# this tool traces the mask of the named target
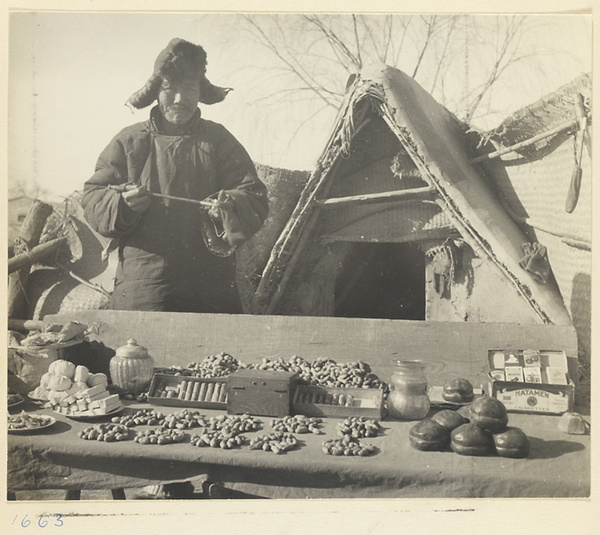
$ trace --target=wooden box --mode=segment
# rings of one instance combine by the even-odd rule
[[[227,406],[227,378],[204,378],[154,373],[149,390],[148,399],[149,403],[157,405],[196,408],[219,409],[224,410]]]
[[[295,414],[302,414],[308,416],[329,416],[334,417],[363,416],[378,419],[382,418],[383,393],[381,389],[327,387],[309,385],[297,385],[292,407]]]
[[[254,415],[281,417],[290,415],[292,398],[299,374],[291,372],[262,370],[242,369],[231,374],[228,379],[228,391],[227,410],[229,414],[242,414],[246,413]]]
[[[488,357],[490,372],[490,394],[503,402],[509,412],[515,412],[549,414],[561,414],[572,410],[574,403],[575,386],[569,375],[567,358],[564,352],[560,350],[489,350]]]

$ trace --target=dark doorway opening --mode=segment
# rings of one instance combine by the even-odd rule
[[[352,251],[346,258],[336,281],[336,301],[334,317],[349,317],[418,320],[425,320],[425,255],[414,243],[356,243]]]

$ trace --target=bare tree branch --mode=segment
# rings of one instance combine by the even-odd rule
[[[356,48],[357,50],[357,56],[358,68],[361,69],[363,65],[361,55],[361,43],[359,39],[358,32],[357,23],[357,19],[356,15],[352,15],[354,35]]]
[[[316,82],[313,77],[307,74],[304,68],[299,68],[296,64],[281,53],[278,46],[270,39],[262,28],[250,17],[246,17],[246,20],[254,27],[261,37],[265,46],[281,60],[288,68],[295,75],[307,86],[312,88],[317,95],[329,106],[335,106],[337,103],[329,98],[328,95],[333,95],[331,91],[325,88]],[[281,30],[280,26],[276,23],[279,29]],[[284,38],[285,39],[283,32],[281,32]]]
[[[493,107],[495,89],[511,68],[528,61],[535,69],[535,60],[543,54],[525,42],[537,19],[526,16],[479,17],[460,15],[335,15],[305,14],[291,17],[247,16],[251,36],[265,47],[279,64],[272,69],[281,75],[277,90],[262,100],[271,99],[278,104],[293,98],[306,100],[311,94],[325,106],[339,107],[344,93],[344,76],[353,73],[374,61],[385,62],[406,70],[406,64],[412,64],[412,76],[418,79],[444,105],[468,122],[489,112]],[[461,73],[461,62],[455,59],[462,54],[464,58],[465,71]],[[280,86],[288,87],[288,91],[280,92]]]
[[[427,26],[427,31],[424,42],[418,57],[417,61],[411,77],[415,78],[423,60],[423,58],[428,47],[430,45],[432,36],[435,29],[436,21],[436,15],[433,15],[428,19],[423,18]]]
[[[432,83],[430,92],[433,93],[436,87],[438,78],[444,64],[444,61],[447,57],[447,53],[449,45],[451,41],[451,36],[452,36],[457,23],[458,19],[457,17],[453,17],[450,25],[448,29],[444,43],[442,52],[435,71],[434,78]]]
[[[496,36],[501,38],[496,58],[494,62],[487,78],[481,86],[477,94],[470,105],[467,112],[465,119],[467,123],[471,121],[477,109],[486,95],[497,81],[507,69],[527,56],[526,54],[516,56],[518,48],[520,31],[525,20],[512,17],[503,33],[497,32]]]

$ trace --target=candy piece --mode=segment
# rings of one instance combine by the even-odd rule
[[[191,397],[191,400],[196,401],[198,400],[198,398],[200,390],[200,386],[201,386],[200,382],[196,381],[195,380],[194,384]]]
[[[450,430],[438,422],[431,420],[422,420],[410,429],[409,439],[411,444],[414,448],[424,451],[439,450],[443,449],[450,443]]]
[[[456,378],[445,383],[443,389],[442,396],[445,401],[462,403],[471,401],[474,397],[473,386],[469,381],[463,378]]]
[[[87,380],[90,374],[89,370],[86,366],[80,365],[75,368],[74,376],[73,380],[76,382],[81,382],[85,383]]]
[[[508,428],[504,431],[493,435],[495,448],[498,455],[502,457],[519,458],[527,457],[529,453],[530,447],[529,440],[523,431],[518,428]]]
[[[104,391],[91,397],[87,397],[88,401],[96,401],[104,399],[110,396],[109,392],[106,390],[104,390]]]
[[[480,456],[485,455],[491,451],[493,444],[492,433],[483,429],[474,423],[468,423],[460,426],[451,432],[451,447],[453,451],[462,455],[467,455]]]

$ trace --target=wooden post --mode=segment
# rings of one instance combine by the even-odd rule
[[[15,243],[14,248],[15,255],[26,252],[38,245],[43,230],[47,220],[53,210],[52,206],[39,200],[35,200],[23,224],[19,237]],[[8,288],[8,318],[16,318],[27,319],[27,297],[25,291],[29,276],[30,269],[28,267],[9,275]]]
[[[42,331],[44,327],[43,321],[33,320],[8,319],[8,329],[14,331]]]
[[[59,251],[61,247],[67,243],[67,237],[61,237],[36,246],[25,253],[19,254],[8,260],[8,273],[11,274],[24,268],[28,268],[35,263]]]

